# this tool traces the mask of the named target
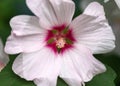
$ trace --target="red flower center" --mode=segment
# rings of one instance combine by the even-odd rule
[[[47,35],[45,39],[46,43],[46,45],[47,47],[52,49],[55,53],[62,53],[66,50],[72,48],[75,41],[75,38],[74,38],[72,29],[66,26],[66,25],[63,25],[59,26],[55,26],[50,30],[47,31]]]

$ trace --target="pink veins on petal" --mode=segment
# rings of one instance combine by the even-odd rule
[[[56,26],[52,27],[52,29],[47,31],[47,35],[45,39],[46,45],[47,47],[52,49],[55,53],[62,53],[66,50],[72,48],[75,41],[76,41],[74,35],[73,37],[73,32],[71,28],[70,28],[65,25],[59,25],[61,26]]]

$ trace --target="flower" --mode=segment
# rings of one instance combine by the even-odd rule
[[[4,53],[3,49],[3,45],[1,39],[0,40],[0,71],[4,68],[9,61],[9,59],[8,55]]]
[[[10,24],[12,28],[11,34],[8,38],[7,43],[6,41],[5,51],[10,54],[16,54],[20,53],[13,63],[13,68],[12,66],[13,71],[21,77],[27,80],[33,80],[36,85],[39,86],[56,86],[57,78],[58,76],[64,80],[69,86],[80,86],[85,82],[89,81],[97,74],[104,72],[106,69],[104,65],[96,59],[94,58],[93,54],[106,53],[112,50],[115,46],[114,42],[115,38],[111,28],[108,23],[105,17],[104,9],[103,8],[99,3],[95,2],[90,3],[89,5],[82,14],[77,17],[72,21],[72,19],[75,9],[75,5],[73,1],[71,0],[27,0],[27,5],[30,9],[36,16],[21,15],[19,16],[13,17],[10,22]]]

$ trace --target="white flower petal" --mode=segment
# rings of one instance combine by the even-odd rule
[[[23,53],[18,56],[15,60],[13,64],[13,68],[12,66],[13,71],[21,77],[26,79],[27,80],[34,80],[35,84],[38,86],[56,86],[56,81],[58,76],[59,70],[60,72],[61,62],[61,58],[58,58],[57,55],[56,56],[53,52],[52,53],[50,49],[44,48],[39,51],[31,53]]]
[[[72,0],[27,0],[27,4],[28,6],[32,11],[34,13],[40,18],[40,22],[41,26],[45,27],[44,28],[48,27],[50,28],[56,25],[65,24],[69,24],[71,21],[75,10],[75,6]]]
[[[25,53],[30,52],[36,51],[41,49],[45,44],[44,39],[45,41],[44,36],[44,34],[42,35],[43,34],[39,35],[30,35],[22,36],[18,36],[12,32],[11,31],[11,35],[9,36],[7,41],[6,44],[5,48],[5,52],[9,54],[16,54],[22,52],[27,52]]]
[[[87,27],[93,26],[94,24],[90,23],[96,19],[96,17],[91,16],[83,14],[75,18],[71,23],[70,25],[70,28],[72,28],[73,29],[73,33],[76,36],[75,38],[78,38],[81,34],[84,34],[84,33],[82,33],[84,31],[84,28],[87,28]],[[86,29],[85,30],[86,30]]]
[[[17,35],[21,35],[19,36],[23,35],[21,36],[25,35],[38,34],[42,33],[43,32],[44,32],[43,28],[42,30],[39,24],[39,21],[37,17],[33,16],[23,15],[19,15],[21,16],[16,16],[11,19],[10,24],[14,33]]]
[[[75,5],[73,1],[69,0],[50,0],[53,6],[57,16],[59,24],[64,24],[64,23],[68,25],[71,21],[73,17],[75,10]],[[60,1],[62,2],[57,2]]]
[[[62,56],[63,62],[61,71],[60,76],[62,78],[67,82],[69,86],[82,86],[81,84],[85,82],[90,81],[93,77],[94,76],[97,74],[104,72],[105,72],[106,69],[104,65],[92,56],[92,54],[89,49],[88,50],[85,46],[81,45],[77,45],[73,50],[70,50],[65,52],[63,58]]]
[[[102,20],[105,19],[105,14],[103,6],[101,5],[97,2],[91,2],[87,7],[84,12],[83,14],[94,16],[99,17],[97,18]]]
[[[0,40],[0,71],[6,66],[9,61],[9,59],[8,55],[4,52],[3,47],[3,45],[1,39]]]
[[[114,49],[115,45],[115,38],[113,32],[106,19],[105,19],[103,7],[99,4],[96,2],[94,2],[90,4],[86,9],[84,13],[84,14],[81,15],[74,19],[70,26],[71,28],[72,26],[75,35],[77,39],[79,44],[83,44],[87,46],[87,47],[91,49],[94,54],[106,53]]]

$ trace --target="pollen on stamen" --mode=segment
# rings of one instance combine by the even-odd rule
[[[61,37],[61,39],[60,37],[57,41],[56,39],[56,47],[59,48],[64,48],[66,43],[65,39]]]

